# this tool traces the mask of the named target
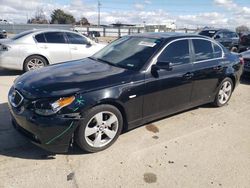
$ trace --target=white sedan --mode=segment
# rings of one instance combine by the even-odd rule
[[[92,55],[101,49],[106,45],[97,43],[80,34],[74,32],[63,30],[31,30],[19,34],[9,39],[0,39],[0,67],[9,69],[22,70],[27,71],[36,69],[52,64],[73,60],[81,59]]]

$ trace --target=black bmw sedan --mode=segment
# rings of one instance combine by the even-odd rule
[[[18,130],[29,138],[35,144],[47,150],[54,152],[66,152],[71,144],[75,142],[84,150],[90,152],[97,152],[105,149],[114,143],[123,130],[127,130],[168,115],[210,102],[219,107],[225,105],[229,100],[233,91],[238,83],[243,69],[242,63],[238,56],[232,54],[217,42],[204,36],[163,33],[147,33],[123,37],[115,41],[91,57],[75,61],[50,66],[26,73],[16,79],[13,86],[9,92],[9,106],[13,120],[13,124]]]

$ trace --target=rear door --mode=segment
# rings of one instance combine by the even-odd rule
[[[68,43],[66,41],[65,37],[64,32],[45,32],[47,33],[42,33],[35,36],[35,38],[37,42],[37,46],[40,51],[41,49],[41,53],[46,55],[48,57],[49,61],[50,64],[62,62],[71,60],[71,56]]]
[[[92,55],[96,52],[92,45],[89,42],[86,37],[85,37],[81,35],[69,32],[66,32],[67,40],[68,38],[69,47],[71,55],[71,59],[74,60],[80,59],[88,57]]]
[[[221,47],[215,43],[205,39],[192,39],[193,59],[194,62],[193,65],[194,74],[193,81],[194,79],[191,100],[194,105],[204,104],[203,103],[209,102],[214,99],[220,80],[224,77],[225,65],[223,57],[223,52]]]

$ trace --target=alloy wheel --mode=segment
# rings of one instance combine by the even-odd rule
[[[45,66],[43,61],[39,59],[35,58],[33,60],[32,58],[29,62],[28,60],[27,67],[29,71],[31,70],[35,70],[41,68]]]
[[[218,98],[219,102],[223,105],[223,104],[227,103],[231,95],[232,91],[232,86],[231,82],[227,81],[225,81],[222,85],[220,89]]]
[[[119,124],[118,119],[114,113],[106,111],[102,111],[104,112],[100,112],[93,116],[87,124],[86,128],[85,129],[85,139],[87,143],[91,146],[95,148],[98,148],[103,147],[110,143],[115,137],[118,131]]]

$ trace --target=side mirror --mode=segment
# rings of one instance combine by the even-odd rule
[[[92,42],[90,41],[88,41],[86,45],[88,47],[92,46]]]
[[[173,64],[170,62],[159,61],[154,65],[152,66],[152,70],[158,70],[162,69],[167,71],[171,71],[173,68]]]

